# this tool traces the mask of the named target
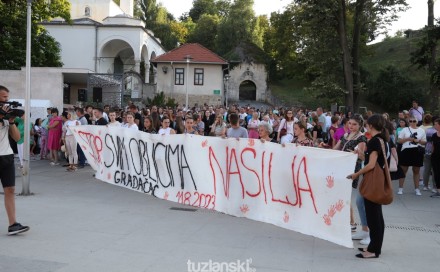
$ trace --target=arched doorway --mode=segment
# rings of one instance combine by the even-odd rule
[[[251,100],[255,101],[256,99],[256,87],[255,83],[249,80],[248,80],[241,82],[239,89],[239,100]]]
[[[100,51],[99,57],[100,61],[99,73],[116,74],[121,74],[128,71],[136,70],[134,58],[134,52],[130,44],[125,41],[119,39],[111,40],[104,45]]]

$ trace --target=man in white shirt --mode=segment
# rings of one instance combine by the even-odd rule
[[[20,133],[13,119],[15,118],[3,119],[10,110],[9,105],[1,103],[3,102],[7,102],[9,98],[9,91],[5,86],[0,86],[0,178],[4,192],[4,198],[5,206],[9,222],[8,235],[13,235],[30,230],[28,226],[23,226],[19,223],[16,222],[15,205],[15,173],[14,154],[10,145],[8,136],[11,136],[17,142],[20,138]]]

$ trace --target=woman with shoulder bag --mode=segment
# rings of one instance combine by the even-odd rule
[[[367,150],[365,154],[365,166],[360,170],[346,177],[353,180],[363,174],[365,179],[367,173],[374,170],[377,163],[381,169],[389,163],[385,161],[385,154],[389,153],[389,149],[387,144],[389,141],[389,134],[385,127],[386,120],[381,115],[375,114],[368,118],[367,123],[369,131],[372,137],[367,144]],[[359,258],[378,258],[381,253],[385,227],[382,210],[382,205],[369,200],[364,197],[364,202],[367,222],[370,232],[370,242],[367,248],[358,248],[362,252],[355,256]],[[380,182],[384,182],[386,181],[374,180],[374,181],[378,187],[383,186]],[[362,182],[373,182],[372,180],[364,181]]]
[[[416,118],[411,116],[409,120],[410,126],[405,128],[400,131],[398,138],[398,143],[402,144],[402,148],[399,157],[399,164],[406,176],[407,171],[410,166],[412,167],[415,192],[416,196],[421,196],[421,193],[419,189],[419,183],[420,169],[423,165],[424,155],[424,149],[421,145],[426,145],[426,135],[424,130],[417,127],[417,122]],[[399,178],[399,188],[397,194],[402,195],[405,178]]]
[[[290,143],[293,141],[294,135],[293,137],[294,131],[294,123],[295,121],[293,116],[293,112],[292,110],[288,110],[285,116],[281,121],[278,130],[277,141],[281,143],[281,144]]]
[[[348,121],[349,132],[345,134],[338,142],[333,149],[348,152],[356,152],[358,156],[354,170],[355,172],[359,171],[362,167],[367,140],[365,136],[361,131],[364,122],[362,117],[358,114],[354,114]],[[358,194],[356,202],[361,221],[362,229],[361,231],[352,235],[352,239],[361,240],[362,244],[369,244],[368,233],[368,228],[366,220],[365,211],[362,199]],[[352,206],[350,208],[350,221],[352,232],[356,231],[356,225],[354,221],[354,214]],[[353,189],[357,189],[359,179],[353,179],[352,185]]]

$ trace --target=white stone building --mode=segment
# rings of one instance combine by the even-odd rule
[[[205,104],[212,105],[223,105],[225,102],[225,94],[224,73],[227,69],[228,65],[227,61],[208,49],[199,44],[194,43],[184,44],[184,45],[154,59],[152,61],[157,67],[158,74],[157,91],[162,92],[167,96],[174,98],[180,104],[186,104],[186,97],[188,93],[188,105],[193,106],[196,104],[201,105]]]
[[[154,90],[155,78],[155,68],[149,64],[151,59],[166,52],[152,32],[145,28],[144,22],[133,18],[133,0],[120,0],[119,6],[112,0],[68,0],[71,4],[71,24],[58,19],[42,23],[52,37],[60,43],[61,52],[62,68],[47,68],[48,74],[40,73],[46,69],[37,68],[38,71],[32,71],[32,80],[31,91],[32,97],[45,97],[54,106],[60,107],[64,104],[87,104],[92,103],[96,105],[109,104],[115,106],[121,106],[124,101],[136,99],[146,95],[145,89]],[[24,89],[14,89],[14,86],[20,86],[17,82],[10,82],[11,90],[16,98],[24,97]],[[25,73],[21,71],[9,71],[7,75],[14,74],[18,82],[25,81]],[[6,71],[0,71],[1,79]],[[47,82],[53,82],[53,85],[48,86]]]
[[[229,102],[247,101],[251,102],[252,101],[269,102],[270,98],[270,93],[267,82],[268,80],[268,73],[266,68],[266,64],[268,61],[268,57],[264,51],[254,44],[243,42],[226,55],[226,57],[230,63],[230,76],[227,87],[228,99]]]

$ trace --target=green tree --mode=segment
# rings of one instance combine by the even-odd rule
[[[252,41],[252,35],[255,24],[255,14],[253,8],[254,0],[236,0],[231,6],[229,13],[227,17],[223,18],[218,27],[218,34],[216,44],[217,52],[222,55],[226,53],[239,44],[240,41]]]
[[[356,110],[358,106],[358,97],[364,87],[361,78],[361,70],[360,61],[361,51],[365,49],[368,42],[374,39],[383,29],[386,25],[395,20],[397,12],[406,9],[406,0],[335,0],[329,1],[313,0],[294,0],[289,9],[294,15],[291,19],[294,26],[290,40],[294,42],[298,47],[296,51],[298,60],[305,67],[305,71],[312,81],[319,82],[318,86],[325,86],[329,88],[339,86],[335,90],[340,89],[346,98],[346,106]],[[315,90],[323,92],[323,90]]]
[[[429,108],[434,111],[439,111],[438,106],[440,103],[440,65],[437,59],[437,49],[440,38],[440,24],[434,25],[434,0],[428,0],[428,25],[423,30],[423,37],[419,43],[417,49],[411,53],[411,63],[418,65],[418,69],[427,69],[430,76],[430,86],[428,94],[430,98],[430,103]]]
[[[174,49],[180,43],[185,43],[189,34],[189,31],[194,27],[192,21],[188,20],[185,22],[177,22],[172,14],[168,12],[166,8],[161,5],[156,3],[156,0],[138,0],[137,6],[140,7],[138,12],[136,14],[144,23],[145,21],[146,28],[152,30],[156,37],[160,39],[163,46],[168,50]]]
[[[252,34],[252,41],[262,49],[264,48],[264,36],[267,31],[269,28],[269,21],[266,15],[261,15],[256,18],[256,19],[254,28]]]
[[[216,5],[215,0],[193,0],[193,4],[192,7],[189,12],[189,16],[191,17],[193,21],[197,23],[200,17],[204,14],[213,15],[217,14],[217,9]]]
[[[135,16],[137,16],[145,23],[146,27],[146,28],[150,29],[154,28],[157,21],[158,11],[159,8],[156,2],[156,0],[137,0],[137,5],[140,9],[135,14]]]
[[[420,100],[423,95],[423,90],[416,88],[416,84],[412,81],[408,75],[406,75],[394,66],[389,66],[384,69],[381,69],[378,76],[370,88],[371,89],[368,95],[368,99],[372,102],[384,108],[384,109],[392,112],[396,112],[410,105],[413,100],[416,99]]]
[[[26,1],[0,0],[0,37],[0,69],[19,69],[25,65],[26,61]],[[49,20],[55,17],[61,17],[70,23],[70,3],[66,0],[53,0],[49,3],[43,0],[35,0],[32,6],[32,25],[31,34],[32,36],[31,65],[35,67],[58,67],[62,66],[59,45],[39,23],[44,20]]]
[[[216,43],[215,43],[217,36],[217,28],[220,21],[220,16],[216,15],[203,14],[199,19],[198,23],[196,24],[194,30],[190,34],[188,38],[188,42],[195,42],[199,43],[212,51],[216,51]]]

